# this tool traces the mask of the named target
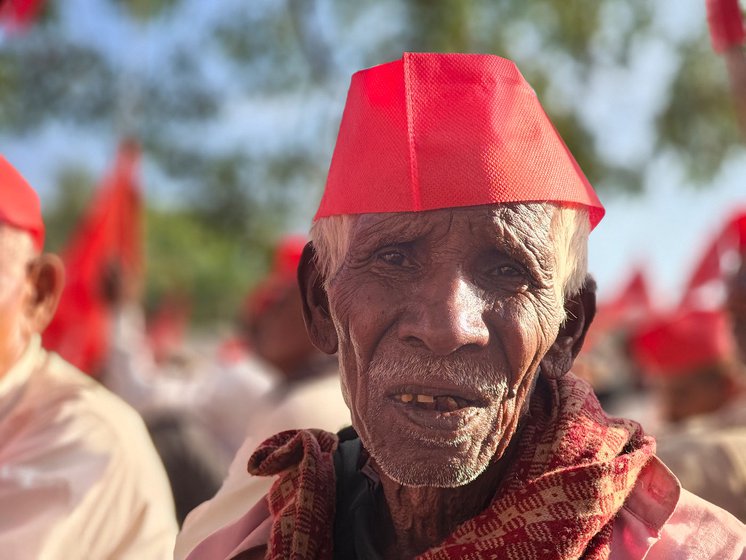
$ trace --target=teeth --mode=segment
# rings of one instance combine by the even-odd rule
[[[455,410],[459,408],[457,401],[452,397],[439,397],[437,404],[437,409],[442,412],[446,412]]]
[[[402,403],[415,405],[419,407],[444,412],[448,412],[457,410],[463,407],[468,406],[466,402],[462,402],[455,397],[449,396],[437,396],[421,394],[403,393],[395,395],[395,398]]]

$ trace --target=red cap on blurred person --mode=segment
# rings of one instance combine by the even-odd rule
[[[246,298],[243,308],[243,315],[248,319],[258,317],[269,309],[290,287],[294,287],[297,281],[297,270],[303,250],[307,242],[306,236],[297,235],[289,235],[280,239],[275,248],[272,266],[268,276],[257,285]]]
[[[638,362],[650,375],[658,377],[671,377],[685,374],[696,368],[721,362],[733,354],[734,348],[727,318],[723,312],[708,310],[680,310],[673,315],[652,321],[640,328],[631,340],[632,353]]]
[[[601,220],[604,210],[589,182],[545,113],[536,95],[512,61],[492,55],[462,54],[404,53],[402,59],[357,72],[353,75],[323,197],[315,219],[335,215],[386,212],[411,212],[499,203],[548,201],[587,207],[592,228]]]
[[[0,154],[0,221],[14,227],[30,233],[38,250],[42,250],[44,242],[44,235],[45,231],[39,199],[37,194],[23,177],[4,157]]]
[[[740,208],[731,214],[715,237],[710,241],[687,283],[680,305],[684,308],[718,308],[722,305],[725,294],[725,284],[746,254],[746,208]]]
[[[295,281],[297,277],[297,271],[301,256],[307,242],[307,238],[302,235],[288,235],[280,239],[275,249],[272,268],[270,275],[279,278]]]

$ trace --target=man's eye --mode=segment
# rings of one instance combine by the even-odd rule
[[[513,290],[518,287],[524,288],[531,284],[531,276],[521,265],[509,262],[504,262],[492,266],[487,272],[486,280],[491,286]]]
[[[377,258],[387,264],[397,266],[402,266],[406,261],[405,255],[398,251],[386,251],[379,254]]]
[[[511,277],[519,277],[524,276],[524,272],[519,268],[512,265],[505,264],[503,265],[499,265],[495,270],[496,274],[500,276]]]

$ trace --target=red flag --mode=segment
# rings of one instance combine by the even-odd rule
[[[680,308],[667,316],[663,316],[649,322],[637,329],[631,339],[631,350],[636,360],[648,375],[660,377],[669,377],[683,375],[696,368],[726,360],[733,355],[733,342],[726,315],[721,311],[684,309]]]
[[[625,286],[615,298],[603,306],[612,314],[627,320],[634,320],[652,313],[652,304],[644,273],[641,268],[633,270],[633,273]]]
[[[120,146],[114,168],[102,184],[63,254],[66,272],[66,285],[55,318],[44,333],[45,347],[56,352],[85,372],[96,376],[108,349],[110,314],[104,291],[107,279],[135,283],[142,278],[142,231],[141,200],[137,180],[139,149],[134,142],[124,141]]]
[[[43,0],[0,0],[0,19],[9,30],[14,31],[26,30],[36,19],[41,11],[43,4]]]
[[[642,268],[635,268],[627,282],[620,291],[613,299],[599,303],[597,312],[583,347],[584,352],[592,350],[596,342],[616,329],[620,328],[625,329],[634,328],[637,324],[654,316],[656,312],[653,306],[647,282]]]
[[[681,304],[682,308],[705,309],[717,309],[722,305],[725,295],[725,282],[729,274],[733,272],[738,265],[740,255],[746,255],[746,209],[742,209],[731,216],[707,248],[690,278],[685,289]]]

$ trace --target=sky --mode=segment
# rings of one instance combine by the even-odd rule
[[[648,170],[643,195],[631,197],[600,195],[608,214],[591,235],[589,250],[590,269],[598,281],[601,298],[612,296],[637,266],[642,266],[650,279],[654,294],[660,303],[673,305],[708,240],[737,208],[746,209],[746,151],[735,152],[711,184],[698,189],[685,184],[678,160],[663,153]],[[329,88],[298,96],[253,97],[241,92],[229,69],[206,50],[199,70],[208,84],[230,93],[218,119],[200,134],[205,138],[205,150],[243,142],[260,143],[267,151],[282,150],[287,141],[306,142],[329,138],[320,145],[319,156],[328,162],[333,146],[334,131],[340,118],[349,74],[363,64],[361,55],[374,41],[385,41],[397,34],[397,2],[385,0],[367,11],[348,28],[338,25],[329,1],[321,0],[318,9],[319,28],[330,42],[340,47],[333,52],[340,77]],[[643,160],[653,148],[652,119],[661,104],[677,62],[663,39],[678,41],[702,30],[705,24],[703,0],[660,0],[655,6],[661,11],[656,32],[638,45],[626,68],[600,63],[587,84],[572,79],[572,69],[557,67],[557,72],[566,74],[564,97],[581,100],[583,121],[594,131],[597,148],[613,161],[633,165]],[[207,1],[185,0],[179,19],[158,19],[143,27],[118,17],[115,6],[93,0],[66,0],[61,15],[71,37],[85,44],[94,44],[122,68],[125,80],[128,72],[160,71],[159,62],[184,43],[198,44],[218,13]],[[21,137],[0,137],[0,148],[39,191],[44,205],[54,204],[54,177],[61,163],[85,154],[87,167],[96,177],[103,174],[113,155],[112,131],[82,130],[57,122]],[[146,158],[143,171],[146,193],[151,201],[167,204],[179,198],[179,189]],[[614,42],[628,19],[623,3],[615,3],[599,40]],[[310,221],[315,201],[301,203],[291,228],[303,232]],[[276,10],[277,2],[252,0],[252,10]],[[528,53],[535,47],[528,33],[523,39]],[[242,0],[221,0],[221,6],[238,5]]]
[[[591,235],[589,243],[589,268],[599,284],[599,293],[605,297],[613,295],[625,282],[636,266],[641,266],[650,282],[654,297],[664,307],[676,304],[691,272],[711,239],[715,236],[728,218],[738,210],[746,213],[746,156],[742,153],[730,160],[710,187],[698,189],[690,186],[682,188],[681,170],[676,162],[665,158],[656,164],[648,177],[645,193],[639,197],[601,199],[606,208],[606,216]]]

